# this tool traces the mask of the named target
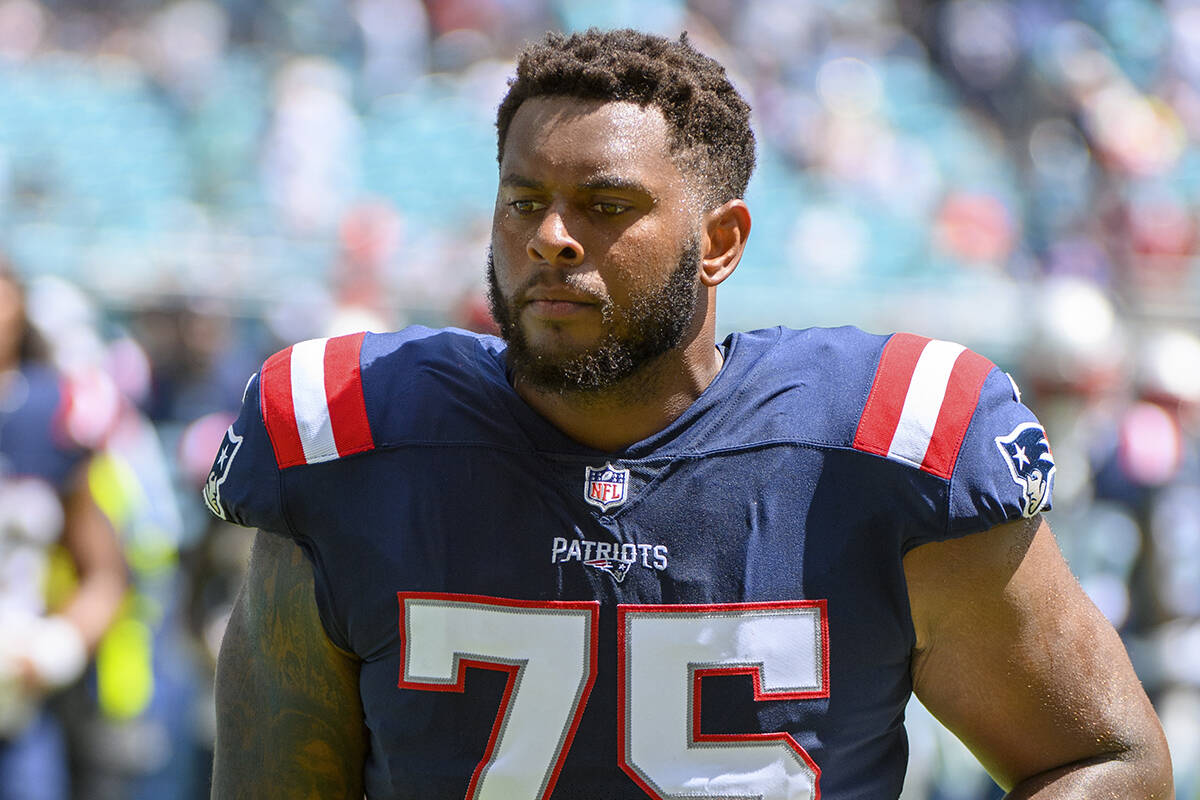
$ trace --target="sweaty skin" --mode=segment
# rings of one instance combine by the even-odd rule
[[[1170,760],[1161,727],[1117,634],[1079,586],[1063,558],[1044,518],[1011,522],[982,533],[915,548],[903,559],[917,644],[912,663],[914,691],[930,711],[959,736],[1001,786],[1011,790],[1008,798],[1173,798]]]
[[[330,644],[317,614],[311,567],[298,546],[279,536],[260,532],[255,539],[246,581],[237,598],[221,648],[216,678],[217,730],[212,797],[224,799],[354,798],[363,796],[362,768],[367,742],[358,690],[358,661]]]

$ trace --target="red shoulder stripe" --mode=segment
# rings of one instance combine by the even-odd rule
[[[883,349],[853,443],[854,448],[878,455],[887,456],[900,419],[911,380],[922,352],[931,339],[907,333],[897,333],[890,338]]]
[[[260,404],[263,420],[274,450],[278,467],[283,468],[306,462],[298,428],[292,394],[291,369],[292,348],[290,347],[269,357],[261,370],[260,385]]]
[[[334,438],[339,457],[372,449],[374,444],[366,411],[360,364],[361,346],[366,333],[359,333],[332,338],[327,342],[324,355],[324,378],[326,399]]]
[[[952,474],[959,451],[979,400],[983,385],[994,365],[987,359],[969,350],[964,350],[955,361],[929,445],[921,469],[948,480]]]

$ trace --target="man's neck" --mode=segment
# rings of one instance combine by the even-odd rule
[[[692,341],[686,348],[668,352],[614,386],[604,390],[591,392],[568,392],[540,389],[515,378],[514,389],[529,405],[568,436],[584,445],[603,451],[616,451],[642,440],[665,428],[681,415],[704,391],[720,371],[724,359],[709,335]]]

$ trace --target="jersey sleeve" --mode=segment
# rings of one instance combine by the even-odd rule
[[[270,356],[246,387],[241,415],[226,433],[203,492],[207,505],[216,516],[243,525],[294,536],[303,534],[292,529],[283,497],[281,472],[365,452],[375,447],[365,401],[361,358],[365,332],[300,342]]]
[[[1015,383],[988,359],[956,343],[902,333],[891,336],[883,347],[854,437],[854,448],[919,470],[937,482],[922,481],[930,510],[936,510],[936,518],[919,523],[920,533],[909,537],[904,547],[966,535],[1049,509],[1055,464],[1044,430],[1030,410],[1021,403]]]
[[[251,377],[244,394],[241,411],[237,419],[226,431],[203,489],[204,501],[211,513],[224,520],[241,525],[291,535],[281,510],[280,473],[264,419],[261,399],[262,381],[260,372]]]
[[[983,383],[976,407],[963,441],[950,481],[948,535],[953,537],[987,529],[1012,520],[1031,517],[1050,509],[1055,469],[1053,454],[1045,431],[1031,410],[1021,403],[1017,386],[1006,373],[993,366]]]

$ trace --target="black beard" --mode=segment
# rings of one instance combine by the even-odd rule
[[[677,265],[662,286],[633,297],[627,308],[618,308],[608,299],[601,307],[603,334],[599,341],[588,349],[556,358],[531,348],[498,284],[491,247],[487,255],[488,296],[491,313],[508,345],[508,362],[515,378],[539,390],[558,392],[594,393],[611,388],[632,376],[655,359],[680,345],[692,321],[699,296],[698,270],[700,261],[700,242],[694,239],[684,250]]]

